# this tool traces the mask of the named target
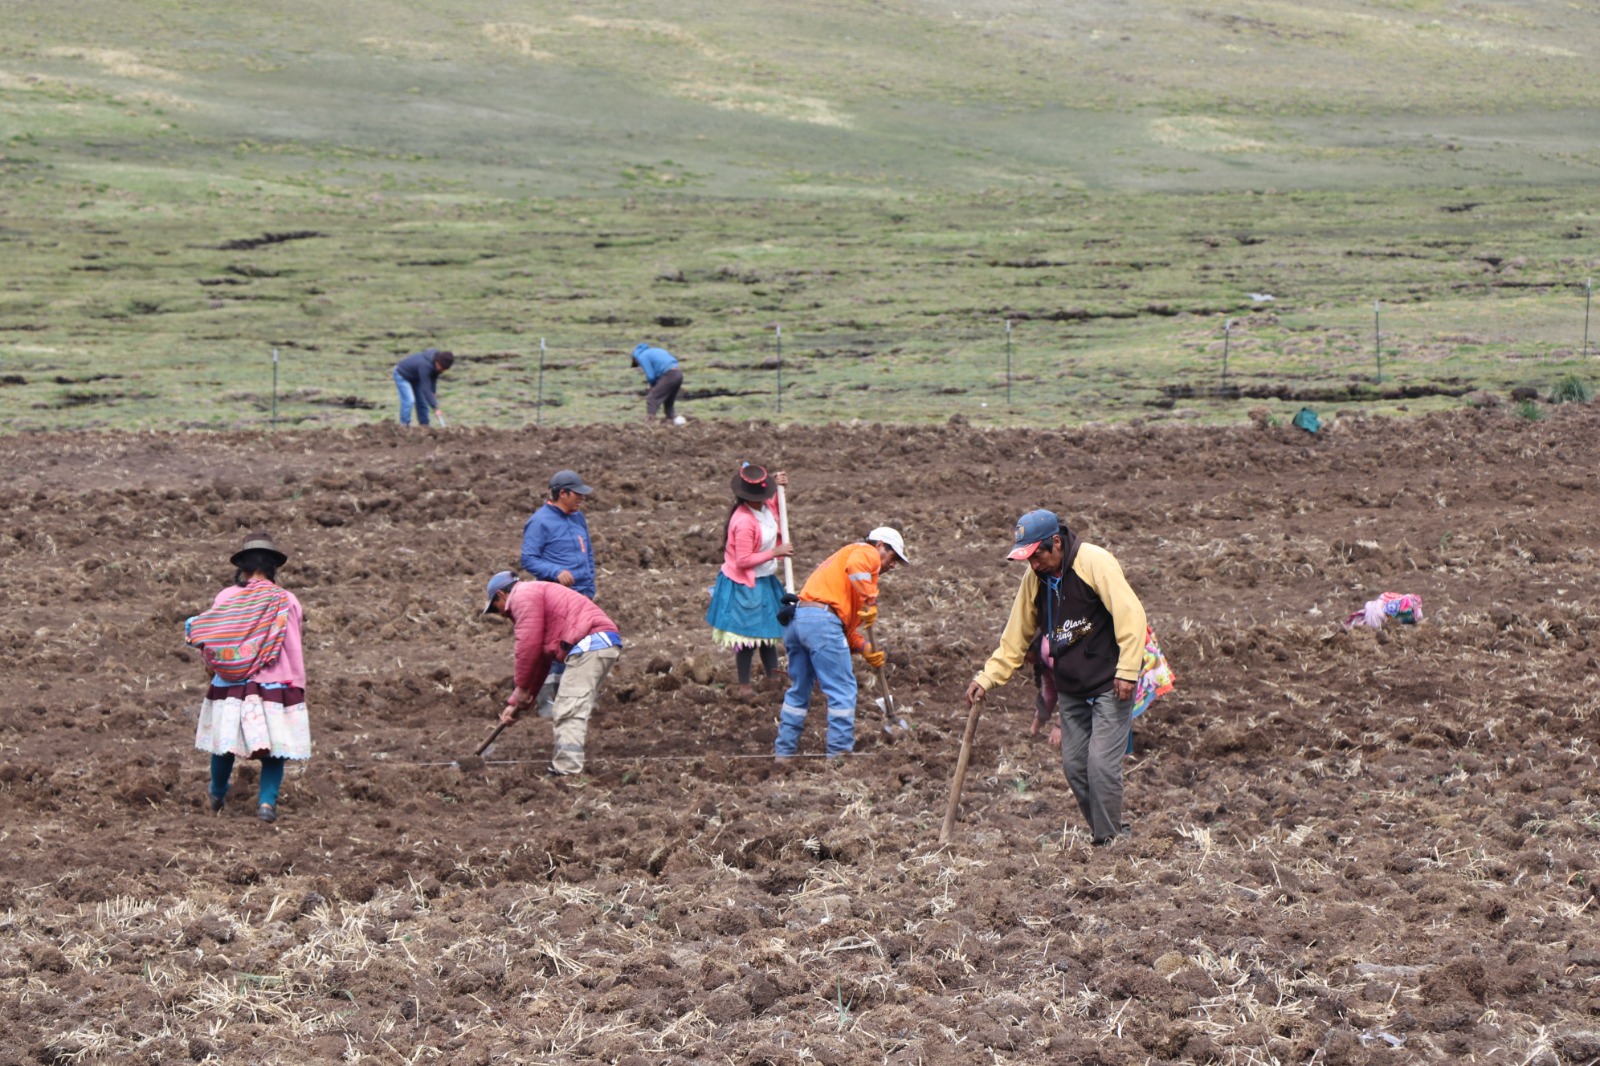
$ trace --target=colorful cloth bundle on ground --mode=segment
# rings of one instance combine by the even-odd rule
[[[1419,595],[1390,592],[1384,592],[1376,599],[1367,602],[1362,610],[1351,613],[1344,623],[1347,628],[1362,625],[1380,629],[1386,620],[1392,619],[1403,624],[1414,624],[1424,620],[1422,599]]]
[[[288,626],[290,595],[271,582],[259,578],[249,582],[240,594],[187,620],[185,624],[185,642],[199,648],[208,667],[225,683],[242,683],[277,660],[283,648]]]
[[[1134,699],[1132,717],[1140,716],[1156,698],[1172,691],[1175,686],[1175,678],[1160,648],[1152,628],[1147,626],[1145,651]]]

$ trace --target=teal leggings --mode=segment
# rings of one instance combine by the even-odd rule
[[[259,803],[276,805],[286,765],[286,758],[268,756],[262,759],[258,799]],[[213,796],[225,798],[228,793],[235,759],[232,753],[220,755],[212,754],[210,764],[211,780],[210,791]]]

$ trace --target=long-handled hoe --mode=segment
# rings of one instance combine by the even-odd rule
[[[511,723],[501,722],[472,756],[465,757],[454,761],[454,766],[461,771],[477,771],[483,769],[485,764],[483,756],[504,730]]]
[[[884,666],[874,667],[877,680],[883,695],[875,700],[883,713],[883,731],[891,741],[910,732],[909,721],[899,714],[892,694],[888,686]],[[876,647],[872,627],[866,627],[865,631],[868,642]]]

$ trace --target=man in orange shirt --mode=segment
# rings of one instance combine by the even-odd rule
[[[795,756],[809,707],[813,685],[822,688],[827,708],[826,752],[831,758],[853,750],[857,684],[849,657],[856,650],[873,668],[883,665],[887,652],[879,645],[869,644],[860,629],[872,626],[877,618],[878,576],[908,562],[901,533],[891,527],[878,527],[863,541],[845,546],[819,565],[802,586],[793,619],[786,627],[784,637],[792,683],[784,698],[774,752],[779,759]]]

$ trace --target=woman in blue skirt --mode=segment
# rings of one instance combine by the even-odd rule
[[[788,484],[785,472],[770,474],[761,466],[745,462],[731,480],[735,501],[725,527],[725,559],[715,584],[706,618],[719,645],[734,649],[738,680],[733,694],[745,700],[754,696],[751,680],[753,659],[758,650],[767,679],[784,678],[777,666],[777,652],[785,628],[776,620],[784,589],[776,575],[777,560],[793,554],[793,545],[782,541],[776,501],[777,486]]]

